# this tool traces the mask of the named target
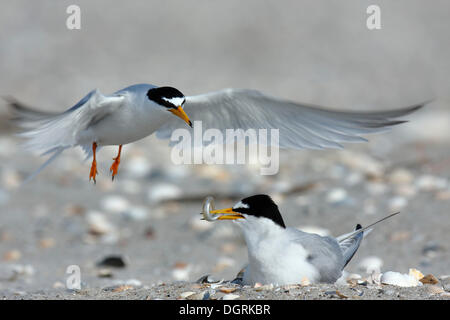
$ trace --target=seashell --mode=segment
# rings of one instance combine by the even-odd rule
[[[311,281],[306,277],[303,277],[300,282],[300,285],[303,286],[307,286],[311,285]]]
[[[382,274],[381,279],[381,283],[403,287],[413,287],[422,285],[423,284],[414,277],[414,276],[407,274],[402,274],[397,272],[389,271],[387,272]]]
[[[198,293],[190,295],[185,298],[188,300],[208,300],[211,296],[208,290],[205,290],[205,291]]]
[[[409,270],[409,275],[412,276],[418,280],[422,279],[424,276],[419,270],[412,268],[410,269]]]
[[[223,287],[218,290],[220,291],[227,294],[231,293],[237,290],[235,289],[237,288]]]
[[[203,276],[194,283],[203,284],[219,283],[223,282],[221,281],[223,280],[219,281],[214,280],[209,274],[204,276]]]
[[[223,296],[222,299],[223,300],[234,300],[239,298],[240,297],[239,295],[231,294],[227,294]]]
[[[258,283],[256,284],[255,284],[255,291],[256,291],[260,292],[258,291],[269,290],[273,290],[274,286],[273,284],[262,285]],[[259,285],[257,286],[256,286],[257,284]]]
[[[190,291],[186,291],[188,292],[184,292],[180,294],[180,298],[185,299],[190,296],[195,294],[197,292]]]

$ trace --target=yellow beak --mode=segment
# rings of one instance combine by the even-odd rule
[[[244,216],[241,214],[232,210],[232,208],[225,208],[227,209],[215,210],[214,210],[209,213],[214,214],[220,214],[220,216],[216,219],[219,220],[229,220],[244,219]]]
[[[181,106],[177,107],[179,108],[173,109],[169,109],[169,111],[183,120],[192,128],[192,124],[189,118]]]

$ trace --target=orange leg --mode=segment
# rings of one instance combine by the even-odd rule
[[[95,141],[92,146],[93,154],[93,159],[90,171],[89,180],[90,182],[91,178],[92,178],[95,184],[96,182],[96,176],[98,173],[97,169],[96,156],[96,151],[97,145]]]
[[[122,145],[119,145],[119,147],[118,154],[116,158],[113,158],[114,161],[110,168],[110,172],[112,172],[112,179],[113,181],[116,174],[117,176],[118,169],[120,162],[120,158],[122,147]]]

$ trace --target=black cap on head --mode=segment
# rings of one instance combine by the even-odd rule
[[[168,108],[177,108],[185,102],[185,97],[180,91],[175,88],[171,87],[158,87],[150,89],[147,93],[147,96],[150,100]]]
[[[245,198],[241,200],[242,206],[233,207],[233,211],[257,217],[263,217],[267,218],[271,220],[283,228],[286,228],[285,224],[279,211],[278,206],[274,202],[268,195],[261,194]]]

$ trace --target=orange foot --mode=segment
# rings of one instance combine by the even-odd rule
[[[112,180],[114,181],[115,174],[116,176],[118,172],[118,168],[120,163],[120,157],[121,153],[122,145],[119,145],[119,149],[118,154],[116,158],[113,158],[114,161],[110,168],[110,172],[112,172]]]
[[[96,176],[98,173],[97,169],[96,156],[96,150],[97,146],[96,142],[93,142],[92,148],[93,152],[93,159],[90,171],[89,180],[93,179],[95,185],[96,181]]]
[[[95,184],[96,182],[96,175],[98,174],[96,160],[93,160],[90,171],[89,180],[89,182],[92,178],[94,182]]]

